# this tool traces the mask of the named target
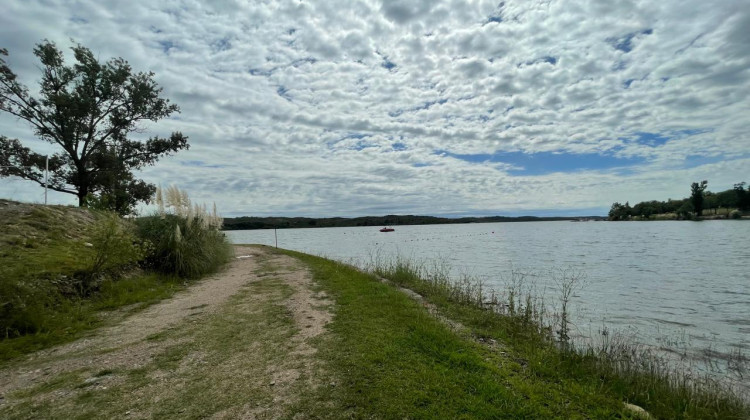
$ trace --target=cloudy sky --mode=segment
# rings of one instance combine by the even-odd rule
[[[750,178],[750,0],[578,1],[392,1],[324,0],[123,1],[4,0],[0,23],[0,46],[9,49],[8,63],[27,85],[34,88],[41,72],[31,49],[41,40],[50,39],[69,52],[71,39],[92,49],[101,60],[122,56],[138,71],[153,71],[164,95],[182,108],[179,116],[144,126],[143,137],[181,131],[190,137],[191,148],[141,172],[143,179],[162,185],[175,184],[187,190],[196,201],[216,202],[224,215],[349,216],[395,214],[468,215],[522,215],[605,214],[612,202],[686,197],[691,182],[708,179],[710,190],[721,191]],[[18,179],[0,179],[0,197],[41,202],[43,190]],[[27,125],[7,115],[0,115],[0,134],[19,139],[43,152],[50,146],[35,142]],[[74,196],[52,194],[54,203],[75,203]]]

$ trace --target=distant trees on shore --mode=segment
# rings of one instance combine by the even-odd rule
[[[235,230],[299,228],[328,227],[382,226],[442,224],[473,223],[522,222],[539,221],[576,220],[581,217],[541,217],[527,216],[515,217],[497,216],[450,218],[413,215],[388,215],[384,216],[370,216],[350,218],[335,217],[329,218],[283,217],[249,217],[225,218],[223,226],[224,230]],[[590,216],[585,219],[597,220],[604,219]]]
[[[631,207],[629,202],[622,204],[618,202],[613,203],[608,215],[609,220],[650,219],[658,215],[672,215],[667,218],[685,219],[702,216],[705,211],[712,211],[716,215],[721,208],[726,210],[729,217],[729,209],[736,209],[740,211],[750,211],[750,187],[744,182],[735,184],[733,188],[717,193],[707,191],[708,181],[691,183],[691,193],[690,197],[678,200],[669,199],[665,201],[656,200],[640,202]]]

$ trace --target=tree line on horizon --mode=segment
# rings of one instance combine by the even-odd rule
[[[524,216],[519,217],[497,216],[450,218],[430,216],[406,215],[387,215],[385,216],[369,216],[350,218],[337,217],[327,218],[285,217],[254,217],[250,216],[231,218],[225,218],[223,226],[225,230],[281,229],[288,228],[339,227],[375,226],[421,225],[436,224],[487,223],[569,220],[578,220],[580,217],[546,217]]]
[[[702,217],[705,211],[712,211],[715,216],[719,210],[726,209],[728,217],[741,217],[741,212],[750,210],[750,187],[744,182],[737,183],[730,189],[716,193],[707,190],[708,182],[705,180],[701,182],[695,182],[691,184],[691,196],[677,200],[669,199],[665,201],[652,200],[640,202],[632,206],[627,201],[624,205],[618,202],[613,203],[608,214],[608,220],[616,221],[627,220],[643,220],[652,218],[658,215],[671,214],[677,219],[688,220],[698,217]],[[731,214],[730,210],[738,210]]]

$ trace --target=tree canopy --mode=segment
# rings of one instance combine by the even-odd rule
[[[701,216],[702,214],[704,202],[704,192],[707,187],[707,181],[703,180],[701,183],[695,182],[691,184],[691,195],[690,200],[693,206],[693,208],[697,216]]]
[[[186,136],[174,131],[169,138],[152,137],[146,141],[129,139],[128,135],[139,130],[141,121],[157,121],[179,111],[178,106],[161,97],[162,90],[153,79],[154,73],[135,72],[124,59],[115,57],[101,64],[89,49],[79,44],[72,48],[76,64],[65,66],[63,52],[52,42],[46,40],[36,46],[33,53],[42,63],[38,97],[31,95],[27,87],[20,83],[4,58],[8,56],[7,49],[0,49],[0,109],[30,124],[35,135],[42,140],[58,146],[61,150],[49,157],[49,189],[76,195],[81,206],[89,202],[126,214],[133,212],[136,202],[151,200],[156,186],[135,178],[133,171],[155,163],[161,157],[189,147]],[[0,176],[17,176],[44,185],[45,156],[35,152],[18,140],[0,136]]]
[[[625,205],[618,202],[613,203],[608,215],[609,220],[628,220],[633,219],[640,220],[649,219],[653,216],[668,214],[673,214],[682,219],[691,219],[694,212],[696,216],[701,216],[703,210],[713,209],[716,215],[717,209],[736,209],[740,211],[750,210],[750,188],[745,188],[746,183],[742,182],[734,185],[734,188],[716,193],[707,190],[708,181],[691,183],[691,195],[687,198],[676,200],[659,201],[655,200],[640,202],[631,207],[626,201]]]

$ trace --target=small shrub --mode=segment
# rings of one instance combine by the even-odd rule
[[[132,266],[145,257],[145,247],[134,233],[132,227],[125,224],[115,213],[107,213],[93,226],[90,239],[94,251],[91,256],[89,273],[94,276],[123,267]]]
[[[729,218],[732,219],[741,219],[742,217],[742,215],[740,211],[738,210],[734,210],[729,214]]]
[[[142,218],[137,221],[139,235],[151,244],[150,252],[146,260],[147,264],[156,270],[186,278],[195,278],[218,270],[232,256],[232,249],[221,229],[222,220],[214,209],[211,214],[203,207],[197,205],[193,206],[185,192],[171,186],[166,192],[166,200],[161,189],[157,191],[158,214]]]
[[[47,320],[49,309],[59,298],[58,294],[54,288],[42,282],[32,282],[14,281],[10,279],[3,279],[0,283],[0,334],[2,339],[15,337],[30,333],[35,333],[43,330]]]

